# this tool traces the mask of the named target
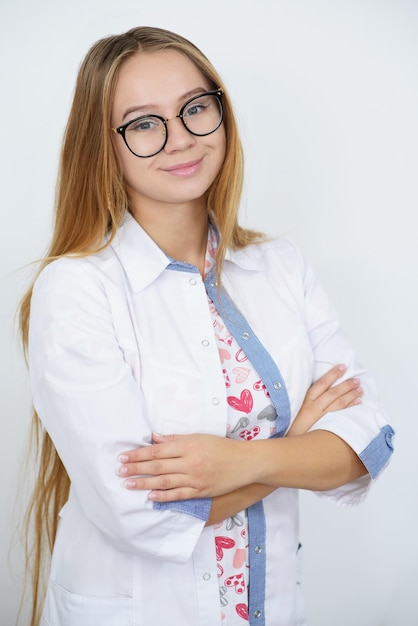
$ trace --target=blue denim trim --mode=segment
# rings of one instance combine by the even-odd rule
[[[169,265],[165,268],[167,269],[177,271],[193,273],[199,273],[198,269],[195,265],[189,264],[185,262],[177,261],[174,259],[170,257],[168,257],[170,261]]]
[[[290,404],[287,389],[283,378],[275,362],[259,340],[246,320],[233,302],[224,288],[218,285],[212,270],[205,280],[206,291],[216,307],[229,331],[245,353],[260,376],[269,393],[277,414],[276,431],[275,437],[284,435],[290,422]],[[263,503],[261,501],[248,508],[249,548],[249,626],[265,626],[265,596],[266,574],[266,524]]]
[[[164,503],[153,502],[153,508],[157,510],[173,510],[182,513],[188,514],[198,518],[206,522],[208,520],[212,503],[212,498],[198,498],[181,501],[177,501]]]
[[[392,440],[394,435],[394,431],[390,425],[385,425],[378,434],[359,455],[359,456],[373,479],[377,477],[389,459],[393,451],[393,444]]]
[[[260,501],[248,508],[249,549],[249,602],[248,609],[250,626],[265,626],[265,594],[266,572],[266,526],[263,503]]]
[[[206,291],[214,303],[226,326],[249,359],[260,376],[268,391],[272,402],[276,409],[277,415],[277,436],[284,436],[290,422],[290,406],[288,394],[285,382],[275,362],[259,340],[246,320],[237,308],[223,287],[218,285],[211,270],[205,280]]]

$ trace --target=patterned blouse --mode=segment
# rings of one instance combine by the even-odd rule
[[[269,394],[259,375],[226,327],[212,300],[208,297],[209,306],[227,392],[228,413],[227,420],[227,437],[249,441],[256,438],[262,439],[269,438],[275,431],[276,411],[270,400]],[[224,626],[239,626],[248,620],[248,524],[246,511],[242,511],[214,526],[215,532],[216,552],[221,609]],[[205,264],[205,275],[213,268],[217,245],[216,231],[210,226]]]

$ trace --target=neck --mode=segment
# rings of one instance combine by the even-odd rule
[[[169,205],[166,210],[148,211],[136,208],[132,210],[133,217],[162,250],[169,256],[179,261],[183,261],[197,267],[203,277],[207,243],[208,223],[208,216],[205,203],[201,202],[199,206],[182,205],[175,207]]]

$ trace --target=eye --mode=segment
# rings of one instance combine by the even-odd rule
[[[198,100],[194,100],[187,105],[183,113],[183,116],[192,117],[203,113],[207,110],[210,105],[210,98],[206,96],[202,96]]]
[[[184,114],[188,116],[192,116],[197,115],[205,110],[205,106],[201,104],[194,104],[188,107],[187,107],[184,113]]]
[[[161,127],[161,121],[155,117],[149,116],[147,117],[143,117],[133,120],[127,127],[127,131],[133,131],[139,133],[149,133]]]

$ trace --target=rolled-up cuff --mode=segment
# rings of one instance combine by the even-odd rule
[[[359,453],[359,457],[367,469],[372,478],[375,479],[388,461],[393,451],[393,441],[394,431],[391,426],[387,425],[381,429],[379,433],[368,445],[363,451]]]
[[[154,509],[159,510],[170,510],[191,515],[205,522],[208,520],[212,504],[212,498],[199,498],[197,499],[193,499],[163,503],[154,502],[153,505]]]

